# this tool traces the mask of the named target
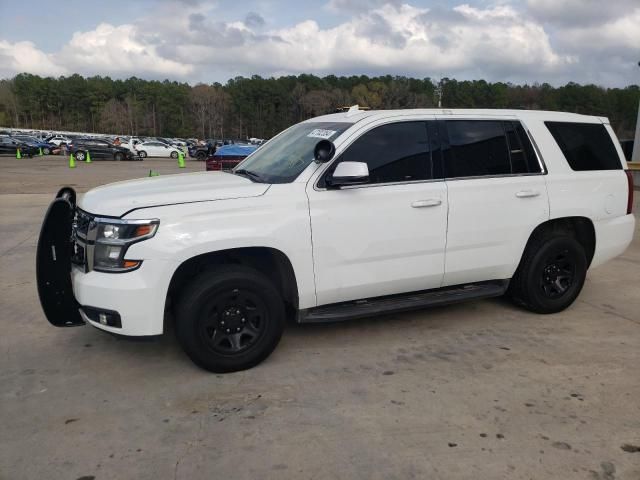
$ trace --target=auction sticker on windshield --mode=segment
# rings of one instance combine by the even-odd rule
[[[328,139],[334,135],[337,132],[333,130],[319,129],[314,129],[314,130],[310,132],[306,137],[315,138]]]

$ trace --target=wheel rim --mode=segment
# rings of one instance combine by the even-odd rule
[[[48,148],[44,148],[43,150],[43,154],[45,155],[49,155],[50,151]]]
[[[76,157],[77,160],[82,161],[84,160],[85,156],[83,152],[77,152]]]
[[[268,320],[267,307],[259,296],[249,291],[237,289],[230,289],[223,292],[214,294],[204,305],[199,323],[199,334],[207,346],[216,353],[228,356],[232,356],[244,353],[257,343],[264,334]]]
[[[574,283],[576,272],[576,262],[574,256],[567,248],[548,257],[545,262],[542,270],[540,286],[545,296],[552,299],[556,299],[564,296]]]

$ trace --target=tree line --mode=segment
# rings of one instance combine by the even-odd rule
[[[339,107],[357,104],[374,109],[437,107],[440,101],[443,108],[507,108],[557,110],[609,117],[613,127],[620,138],[633,137],[640,95],[640,86],[633,85],[622,88],[604,88],[594,85],[582,85],[572,82],[558,88],[547,84],[518,85],[500,82],[491,83],[483,80],[463,81],[447,78],[438,81],[428,78],[421,79],[398,76],[317,76],[305,74],[275,78],[237,77],[223,85],[219,83],[191,85],[174,81],[145,80],[133,77],[124,80],[101,76],[85,77],[77,74],[55,78],[22,73],[11,79],[0,80],[0,126],[19,128],[175,137],[220,138],[268,138],[292,124],[314,116],[332,112]]]

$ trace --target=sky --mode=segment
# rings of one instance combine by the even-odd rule
[[[192,84],[222,82],[240,75],[276,76],[305,73],[321,75],[398,75],[433,78],[480,79],[517,83],[547,82],[557,86],[571,81],[614,87],[640,84],[640,0],[308,0],[106,0],[0,0],[0,78],[9,78],[22,71],[50,77],[73,74],[179,80]]]

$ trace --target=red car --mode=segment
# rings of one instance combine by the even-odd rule
[[[255,151],[257,147],[253,145],[237,145],[226,145],[218,148],[214,154],[206,160],[206,171],[212,171],[231,170],[249,155]]]

